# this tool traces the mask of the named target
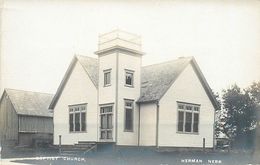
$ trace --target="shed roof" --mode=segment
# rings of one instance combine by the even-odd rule
[[[12,89],[5,89],[5,91],[11,102],[14,107],[15,110],[18,115],[40,116],[47,117],[52,117],[53,115],[54,114],[49,111],[48,107],[53,97],[53,95],[52,94],[42,93],[37,92],[27,91]]]

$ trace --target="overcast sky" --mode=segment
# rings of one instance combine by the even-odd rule
[[[194,1],[130,1],[125,2],[113,1],[46,1],[5,0],[2,16],[1,50],[2,62],[2,83],[4,87],[44,92],[55,93],[74,54],[78,54],[96,57],[93,53],[97,50],[98,35],[118,28],[141,35],[142,39],[143,50],[146,54],[143,58],[143,65],[161,62],[177,58],[181,56],[194,56],[209,84],[213,90],[218,92],[234,83],[242,87],[248,86],[251,82],[260,80],[260,1]]]

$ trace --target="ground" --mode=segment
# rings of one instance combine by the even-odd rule
[[[19,165],[20,163],[23,164],[56,165],[68,165],[72,164],[83,165],[136,165],[190,165],[215,165],[222,164],[220,165],[232,164],[237,165],[258,164],[254,160],[252,152],[229,152],[231,153],[216,151],[204,152],[200,151],[194,152],[196,151],[191,152],[187,151],[183,152],[177,151],[173,152],[158,152],[154,150],[150,149],[124,148],[125,149],[109,150],[99,150],[84,154],[70,155],[61,155],[55,150],[43,149],[31,150],[27,150],[22,152],[18,151],[18,150],[2,158],[0,162],[1,165],[14,163]]]

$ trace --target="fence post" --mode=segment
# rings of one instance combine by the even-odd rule
[[[203,152],[205,152],[205,138],[203,138]]]
[[[2,139],[0,137],[0,161],[2,161]]]
[[[61,154],[61,135],[59,135],[59,154]]]

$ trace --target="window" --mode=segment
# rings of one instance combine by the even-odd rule
[[[199,129],[199,112],[200,106],[198,105],[186,103],[178,103],[178,127],[177,125],[178,132],[191,133],[198,133]]]
[[[111,85],[111,69],[107,70],[104,70],[104,86],[108,86]]]
[[[72,132],[85,132],[86,130],[86,108],[87,104],[82,104],[80,105],[70,105],[69,108],[69,131]]]
[[[113,129],[112,122],[113,121],[112,118],[113,113],[112,111],[113,107],[111,105],[109,106],[105,106],[100,108],[100,124],[101,122],[100,128],[101,132],[100,133],[100,139],[104,139],[102,140],[108,139],[112,139],[112,127]]]
[[[125,70],[125,85],[129,87],[133,87],[134,72],[135,71]]]
[[[125,131],[131,131],[129,132],[133,131],[133,103],[135,103],[131,100],[125,100],[125,121],[124,125]]]

